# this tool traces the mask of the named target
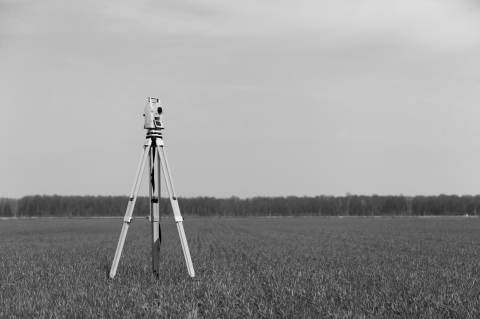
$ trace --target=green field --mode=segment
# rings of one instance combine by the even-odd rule
[[[0,317],[110,317],[115,318],[136,317],[209,318],[364,318],[421,317],[480,318],[480,218],[396,219],[379,218],[341,219],[298,219],[191,219],[184,222],[197,277],[192,281],[187,273],[176,228],[173,219],[162,220],[162,254],[160,279],[151,276],[150,225],[147,220],[137,219],[131,224],[116,278],[112,281],[108,276],[122,224],[122,219],[64,219],[0,220]]]

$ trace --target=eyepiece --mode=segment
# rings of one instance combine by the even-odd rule
[[[158,107],[157,109],[157,113],[160,114],[162,114],[162,110],[163,112],[162,107]]]

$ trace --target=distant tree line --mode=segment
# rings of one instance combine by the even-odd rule
[[[431,196],[361,196],[347,194],[346,196],[284,197],[257,197],[242,199],[237,197],[223,198],[206,197],[184,198],[179,198],[179,205],[184,216],[206,217],[211,216],[234,217],[251,216],[387,216],[404,215],[408,216],[443,215],[477,215],[480,205],[480,195],[470,196],[443,195]],[[128,202],[128,196],[44,196],[36,195],[23,197],[19,199],[0,198],[0,217],[92,217],[123,216]],[[135,207],[134,216],[147,216],[149,212],[149,197],[138,197]],[[172,215],[171,207],[168,198],[161,198],[160,203],[161,215]]]

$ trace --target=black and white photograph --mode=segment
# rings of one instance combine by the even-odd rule
[[[447,318],[472,319],[480,317],[480,0],[234,0],[160,1],[143,0],[0,0],[0,318]]]

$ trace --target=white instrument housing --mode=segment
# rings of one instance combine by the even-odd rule
[[[144,129],[164,129],[163,118],[163,111],[161,105],[160,98],[149,97],[144,112],[145,122]]]

